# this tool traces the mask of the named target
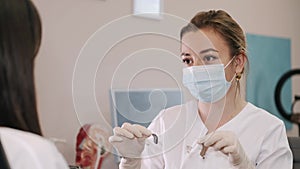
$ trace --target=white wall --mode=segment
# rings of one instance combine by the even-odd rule
[[[178,42],[171,39],[159,36],[147,35],[129,38],[125,41],[116,45],[106,56],[101,63],[95,76],[95,91],[96,103],[91,94],[93,93],[92,84],[84,82],[93,76],[88,73],[93,72],[90,65],[97,66],[97,64],[90,61],[83,63],[78,76],[82,78],[82,85],[79,78],[74,86],[78,85],[75,101],[79,101],[73,106],[72,89],[72,78],[76,60],[82,47],[91,35],[102,26],[123,16],[131,14],[132,8],[132,0],[33,0],[37,6],[43,22],[43,36],[42,45],[36,63],[36,84],[38,99],[38,106],[44,136],[65,139],[66,143],[59,143],[58,146],[70,164],[74,164],[75,154],[75,137],[82,123],[91,122],[96,122],[101,124],[106,131],[111,132],[110,123],[109,93],[113,72],[125,57],[140,49],[151,48],[157,48],[169,50],[172,54],[160,51],[158,52],[166,57],[155,58],[157,62],[161,62],[169,72],[173,72],[172,76],[179,79],[181,68],[174,56],[178,54]],[[290,38],[292,42],[292,68],[299,67],[300,63],[300,44],[300,31],[299,12],[300,1],[296,0],[283,1],[279,0],[268,0],[238,1],[234,0],[218,1],[202,1],[186,0],[182,1],[164,0],[164,12],[178,16],[188,20],[198,11],[209,9],[225,9],[239,22],[246,32],[267,35]],[[151,70],[132,80],[132,87],[176,87],[177,82],[166,74]],[[113,83],[113,87],[128,87],[128,71],[118,71],[119,78]],[[135,18],[130,21],[143,24],[158,25],[162,21],[158,21]],[[103,168],[117,168],[111,155],[104,162]],[[293,81],[293,93],[300,93],[300,88]],[[146,57],[146,63],[152,63],[154,58]],[[177,31],[181,28],[168,27],[170,31]],[[298,130],[289,131],[289,135],[296,135]],[[100,40],[99,49],[106,41]],[[101,112],[94,106],[97,102]],[[131,67],[126,67],[123,69],[130,71]],[[133,60],[136,66],[141,63]],[[147,56],[147,52],[143,56]]]

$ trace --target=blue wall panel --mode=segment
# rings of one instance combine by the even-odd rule
[[[291,43],[290,39],[274,37],[258,35],[251,34],[247,34],[248,52],[248,56],[250,64],[249,69],[247,80],[247,100],[259,107],[263,108],[276,116],[284,120],[287,129],[291,129],[291,123],[287,121],[281,116],[277,110],[274,97],[275,89],[277,83],[282,75],[286,72],[291,69]],[[283,105],[286,110],[290,110],[291,102],[292,99],[291,82],[289,81],[284,85],[281,99]]]

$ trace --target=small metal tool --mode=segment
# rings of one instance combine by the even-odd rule
[[[158,136],[156,134],[152,134],[154,141],[155,144],[158,144]]]
[[[203,142],[202,144],[202,150],[200,152],[200,156],[204,159],[205,159],[205,155],[207,150],[208,150],[208,147],[204,146]]]

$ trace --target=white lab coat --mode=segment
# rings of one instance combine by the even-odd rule
[[[11,169],[69,169],[68,165],[62,156],[58,151],[53,143],[46,139],[38,135],[31,133],[13,129],[9,128],[1,127],[0,130],[0,134],[1,142],[5,152]]]
[[[221,152],[217,151],[210,147],[206,154],[205,160],[199,154],[202,146],[197,144],[197,140],[202,137],[207,133],[207,129],[197,113],[197,102],[193,101],[186,104],[170,108],[162,111],[154,120],[149,127],[150,130],[158,134],[159,142],[156,146],[151,139],[147,139],[145,148],[143,152],[142,168],[153,169],[229,169],[233,168],[229,161],[228,157]],[[257,169],[292,169],[292,154],[288,143],[284,124],[281,120],[262,109],[256,107],[249,102],[241,112],[226,124],[217,129],[217,131],[225,130],[234,132],[237,136],[248,157]]]

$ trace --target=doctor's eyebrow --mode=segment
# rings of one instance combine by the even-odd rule
[[[212,48],[208,48],[208,49],[203,50],[198,53],[201,54],[206,53],[210,51],[216,52],[220,52],[217,50]]]
[[[192,54],[185,52],[183,52],[179,55],[182,56],[190,56]]]

